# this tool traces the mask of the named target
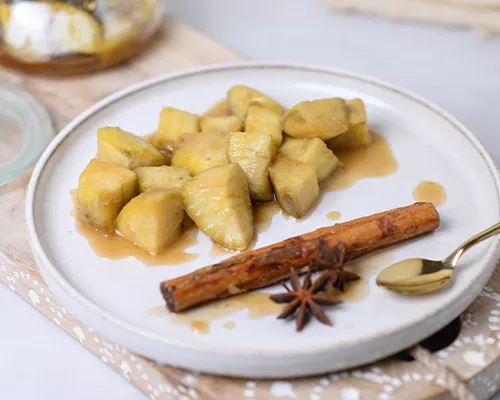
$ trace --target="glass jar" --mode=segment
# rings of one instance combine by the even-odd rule
[[[163,0],[0,0],[0,63],[29,72],[57,75],[69,75],[89,72],[108,67],[128,59],[146,47],[152,39],[162,19],[163,7]]]

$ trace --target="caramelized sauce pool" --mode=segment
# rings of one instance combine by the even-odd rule
[[[212,247],[209,252],[209,256],[213,258],[215,258],[223,255],[227,255],[233,253],[233,252],[220,246],[214,241],[212,239]]]
[[[149,308],[151,309],[146,310],[146,315],[151,316],[164,316],[168,315],[169,312],[166,306],[164,305],[162,306],[156,306]]]
[[[250,292],[226,299],[217,301],[180,314],[170,314],[174,323],[179,323],[187,325],[200,334],[207,334],[210,330],[210,324],[215,321],[244,310],[247,312],[247,319],[254,320],[269,316],[279,315],[282,306],[270,300],[268,293],[258,292]],[[225,322],[224,328],[231,329],[235,327],[234,323]],[[164,307],[164,313],[159,315],[169,315],[167,310]]]
[[[435,205],[435,206],[439,206],[445,203],[447,197],[446,192],[442,185],[435,182],[429,181],[424,181],[419,183],[413,192],[413,196],[416,201],[423,202],[429,202]]]
[[[210,323],[202,320],[193,320],[188,322],[191,329],[199,333],[200,334],[207,334],[210,329]]]
[[[175,265],[184,263],[197,259],[198,255],[187,252],[186,249],[197,244],[198,228],[188,218],[184,225],[184,229],[180,238],[163,253],[158,255],[154,255],[136,246],[131,242],[117,234],[109,235],[105,235],[89,227],[80,218],[76,203],[76,189],[71,192],[73,200],[74,206],[72,214],[75,219],[75,225],[78,232],[85,237],[95,253],[100,257],[115,260],[129,257],[133,257],[149,266],[158,265]]]
[[[348,282],[343,293],[335,289],[328,290],[330,294],[334,295],[346,303],[353,303],[361,301],[367,298],[369,294],[369,283],[374,274],[391,264],[393,257],[392,253],[386,250],[382,253],[372,255],[361,259],[347,265],[346,269],[350,270],[358,274],[362,278],[357,281]]]
[[[334,150],[335,155],[340,159],[343,164],[342,168],[321,184],[322,190],[334,191],[343,190],[349,188],[358,181],[364,178],[384,177],[393,174],[397,169],[398,164],[386,139],[381,135],[371,130],[372,138],[372,143],[366,147],[354,149],[344,148]]]
[[[327,212],[327,217],[329,220],[336,221],[340,219],[341,217],[341,213],[337,211],[332,211],[328,213]]]
[[[253,210],[254,226],[256,232],[259,233],[265,232],[271,225],[273,217],[281,212],[281,207],[277,201],[271,201],[273,202],[256,203],[252,205]]]

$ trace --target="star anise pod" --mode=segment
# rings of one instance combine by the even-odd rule
[[[328,325],[332,325],[320,305],[335,305],[343,303],[334,297],[322,292],[327,281],[326,280],[320,281],[317,280],[313,283],[311,279],[311,268],[309,268],[302,286],[297,272],[293,269],[291,270],[290,281],[293,291],[286,284],[282,285],[287,289],[285,293],[270,295],[271,300],[277,303],[289,303],[278,317],[278,319],[288,318],[296,313],[296,330],[301,331],[308,321],[309,314],[311,314],[322,323]]]
[[[326,269],[342,267],[344,263],[346,250],[344,244],[341,242],[338,243],[333,247],[328,246],[327,242],[322,238],[319,238],[318,243],[318,257],[311,258],[311,267],[314,271]]]
[[[345,283],[352,281],[359,280],[360,278],[356,273],[344,269],[343,267],[345,259],[345,248],[342,242],[339,242],[335,247],[329,247],[327,243],[322,239],[319,240],[318,250],[319,257],[311,259],[311,268],[314,270],[325,270],[318,279],[319,282],[325,281],[324,288],[333,287],[343,292],[345,291]]]
[[[339,267],[341,268],[334,268],[324,271],[317,279],[318,281],[325,280],[324,287],[327,288],[332,287],[337,289],[342,292],[346,291],[345,290],[345,285],[347,282],[359,280],[360,276],[353,272]]]

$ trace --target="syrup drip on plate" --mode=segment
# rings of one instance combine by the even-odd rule
[[[75,220],[76,229],[88,242],[97,256],[114,260],[133,257],[149,266],[160,265],[176,265],[195,260],[198,256],[197,254],[189,253],[187,249],[197,244],[198,227],[191,222],[186,222],[181,237],[161,254],[155,255],[151,254],[135,245],[121,236],[117,234],[106,235],[88,226],[80,217],[76,203],[76,189],[71,192],[74,204],[74,208],[72,214]]]
[[[433,204],[437,207],[443,205],[445,202],[447,197],[446,192],[442,185],[438,183],[430,181],[423,181],[418,184],[413,192],[413,196],[416,201],[423,202],[429,202]]]

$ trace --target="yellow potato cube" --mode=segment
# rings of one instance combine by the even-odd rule
[[[190,179],[181,190],[187,213],[200,229],[222,247],[231,250],[244,250],[250,242],[253,236],[253,217],[247,181],[245,174],[237,162],[226,165],[211,168]]]
[[[287,111],[283,116],[281,120],[281,124],[284,132],[291,137],[300,138],[312,138],[316,137],[325,140],[333,138],[345,132],[349,129],[350,125],[347,113],[347,108],[344,100],[339,98],[327,98],[299,103]]]
[[[172,166],[180,168],[187,168],[191,176],[196,175],[212,167],[221,165],[228,164],[227,152],[229,137],[229,133],[209,132],[186,133],[181,136],[175,146],[171,162]]]
[[[258,103],[252,103],[248,108],[247,117],[245,123],[245,132],[254,133],[254,132],[263,133],[270,135],[275,145],[278,146],[282,143],[282,132],[281,128],[280,115],[271,109],[265,107]]]
[[[200,122],[201,132],[238,132],[242,130],[243,126],[243,122],[241,118],[235,115],[230,116],[208,117],[206,116],[202,117]]]
[[[210,117],[230,116],[233,115],[226,97],[215,104],[203,114],[203,116]]]
[[[178,168],[170,166],[161,166],[159,167],[140,167],[133,170],[137,174],[138,180],[139,192],[144,192],[155,189],[172,189],[180,192],[181,187],[186,183],[190,176],[188,170],[184,168]]]
[[[351,125],[353,125],[367,122],[367,117],[366,108],[364,103],[362,99],[354,98],[356,99],[347,100],[345,101],[347,109],[349,121]]]
[[[165,250],[168,246],[178,239],[181,233],[181,226],[184,216],[183,203],[180,193],[176,190],[167,190],[159,189],[143,193],[131,200],[122,210],[119,214],[116,221],[117,229],[123,237],[152,254],[158,254]]]
[[[137,194],[137,177],[135,173],[121,166],[115,164],[102,161],[96,159],[92,159],[80,176],[79,181],[77,195],[77,203],[80,216],[88,225],[104,233],[111,233],[114,231],[115,219],[125,204]]]
[[[332,139],[327,141],[328,147],[332,149],[339,148],[354,148],[367,146],[371,143],[372,137],[367,125],[367,115],[364,102],[359,99],[346,100],[350,127],[348,131]]]
[[[136,167],[145,166],[157,166],[165,164],[164,156],[150,143],[145,139],[127,132],[117,127],[105,127],[98,129],[98,153],[101,160],[118,164],[126,168],[132,169]]]
[[[167,150],[172,147],[183,133],[190,132],[199,132],[199,121],[200,117],[198,115],[170,107],[167,107],[162,110],[159,123],[158,130],[155,136],[155,146],[160,149]]]
[[[276,153],[276,148],[270,136],[264,133],[246,133],[238,132],[231,135],[229,142],[228,157],[230,162],[237,162],[243,170],[247,178],[251,198],[255,201],[271,201],[274,197],[269,175],[269,167]]]
[[[315,169],[319,182],[329,177],[342,163],[326,145],[322,140],[317,138],[307,139],[298,139],[287,137],[279,149],[279,153],[293,160],[296,160],[312,166]]]
[[[258,104],[269,109],[281,116],[283,112],[282,106],[275,101],[254,89],[243,85],[237,85],[230,88],[228,92],[228,101],[233,114],[243,118],[247,115],[248,108],[251,103]]]
[[[326,142],[327,146],[331,149],[346,148],[357,148],[367,146],[371,144],[372,138],[371,134],[366,123],[359,123],[361,124],[352,125],[349,131],[330,140]]]
[[[314,168],[310,165],[281,156],[277,156],[275,163],[270,167],[270,174],[277,198],[283,210],[290,215],[296,218],[300,218],[305,216],[319,198],[320,191],[316,174]]]

